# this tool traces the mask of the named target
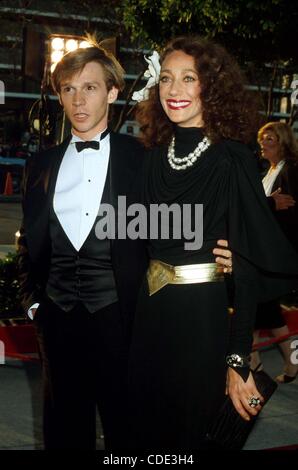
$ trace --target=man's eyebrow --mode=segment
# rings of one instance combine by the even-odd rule
[[[97,81],[89,81],[91,82],[87,81],[89,82],[85,82],[84,81],[83,86],[94,85],[99,85],[101,84]],[[72,84],[72,82],[68,81],[70,82],[63,82],[61,83],[61,87],[70,86],[75,88],[74,84]]]
[[[101,84],[97,81],[92,81],[88,82],[85,82],[84,85],[96,85],[94,84],[98,85]]]

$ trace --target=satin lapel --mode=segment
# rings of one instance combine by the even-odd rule
[[[24,216],[29,247],[30,252],[34,258],[38,256],[42,248],[48,239],[48,231],[49,213],[50,205],[52,201],[59,169],[61,162],[70,140],[68,137],[62,144],[47,151],[47,157],[40,156],[40,162],[37,161],[38,168],[32,168],[32,172],[31,179],[32,183],[29,188],[24,201]]]
[[[55,155],[52,159],[47,171],[45,179],[45,193],[47,194],[47,198],[51,202],[53,199],[58,174],[62,159],[69,144],[71,138],[69,137],[60,145],[56,149]]]

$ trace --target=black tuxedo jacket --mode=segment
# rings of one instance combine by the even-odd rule
[[[273,197],[268,197],[269,204],[274,213],[275,216],[286,236],[291,242],[298,252],[298,164],[290,160],[287,160],[275,181],[272,188],[272,192],[276,191],[280,187],[282,193],[291,195],[296,201],[296,205],[285,210],[276,211],[275,204]]]
[[[49,212],[53,199],[58,172],[62,159],[70,141],[70,137],[60,145],[47,150],[28,161],[25,171],[23,189],[23,221],[20,230],[18,257],[20,292],[22,306],[27,311],[33,303],[42,301],[49,273],[51,254],[51,245],[49,233]],[[127,205],[139,201],[140,189],[138,185],[142,181],[140,177],[144,161],[144,150],[138,142],[132,137],[110,133],[110,198],[109,203],[113,205],[117,213],[117,200],[119,195],[127,196]],[[148,265],[145,242],[141,240],[132,240],[128,239],[120,240],[112,240],[112,263],[121,310],[126,322],[132,322],[138,291]]]

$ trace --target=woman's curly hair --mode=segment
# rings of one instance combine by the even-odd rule
[[[174,39],[167,44],[161,56],[161,64],[167,55],[175,51],[181,51],[193,57],[200,82],[201,88],[200,99],[202,104],[204,128],[206,134],[213,143],[217,142],[223,139],[231,139],[249,143],[255,136],[260,123],[257,101],[254,94],[245,87],[246,82],[243,73],[234,58],[221,46],[207,39],[193,36],[182,36]],[[136,107],[136,118],[140,125],[141,131],[141,139],[145,146],[150,147],[169,143],[173,134],[174,124],[168,119],[160,103],[158,84],[149,90],[149,99],[140,103]]]

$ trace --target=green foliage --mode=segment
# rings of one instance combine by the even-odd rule
[[[5,259],[0,259],[0,318],[6,317],[12,317],[17,316],[21,314],[18,291],[19,287],[17,279],[17,271],[16,254],[9,253]]]
[[[298,10],[297,3],[289,0],[250,0],[238,0],[233,2],[227,0],[123,0],[118,8],[118,15],[129,34],[132,41],[137,41],[142,46],[156,47],[161,46],[172,37],[182,34],[198,34],[214,38],[227,46],[230,50],[239,55],[244,54],[246,59],[261,59],[286,58],[296,57],[295,48],[297,41],[297,32]]]

